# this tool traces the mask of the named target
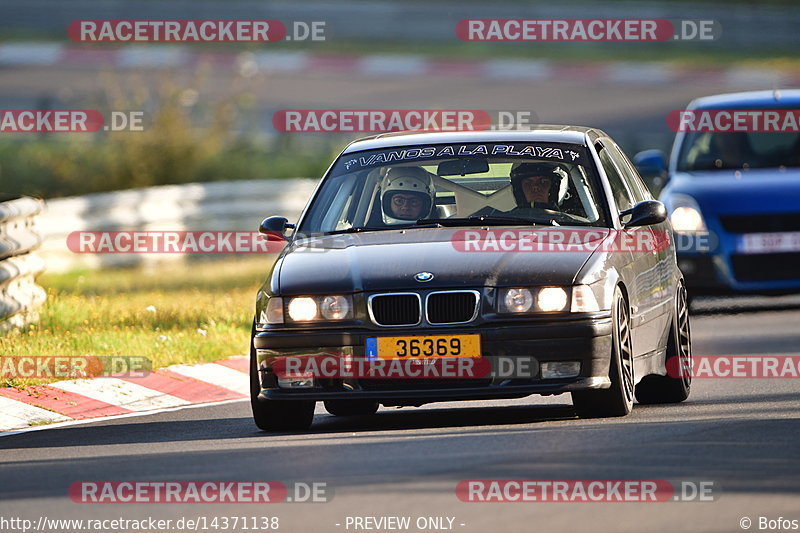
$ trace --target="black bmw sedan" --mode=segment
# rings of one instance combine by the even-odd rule
[[[691,344],[686,292],[664,206],[653,199],[626,155],[603,131],[583,127],[543,126],[531,131],[384,134],[353,142],[339,155],[321,181],[296,225],[277,215],[263,221],[259,230],[268,238],[287,242],[258,294],[251,343],[251,402],[256,425],[263,430],[301,430],[310,427],[317,400],[333,415],[371,415],[383,406],[419,406],[429,402],[511,398],[570,393],[578,417],[625,416],[634,403],[675,403],[688,398],[691,380]]]

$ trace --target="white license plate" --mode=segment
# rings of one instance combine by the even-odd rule
[[[738,238],[737,250],[741,253],[748,254],[761,254],[770,253],[793,252],[800,251],[800,232],[776,232],[772,233],[756,233],[741,235]]]

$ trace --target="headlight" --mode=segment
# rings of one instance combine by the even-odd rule
[[[513,288],[509,289],[504,289],[504,294],[501,299],[501,312],[512,313],[522,313],[530,311],[533,305],[533,295],[530,290],[523,288]]]
[[[325,296],[321,301],[320,307],[322,316],[327,319],[332,320],[340,320],[349,317],[351,307],[347,298],[338,294],[337,296]]]
[[[689,232],[693,233],[705,231],[705,225],[702,217],[698,210],[692,207],[686,206],[682,206],[675,209],[670,217],[670,220],[673,226],[674,231],[681,232]]]
[[[557,287],[548,287],[540,290],[537,296],[537,306],[541,311],[552,312],[564,310],[567,304],[567,293],[563,288]]]
[[[280,324],[284,323],[283,308],[283,299],[279,297],[270,298],[265,309],[261,314],[261,322],[268,324]]]
[[[288,314],[292,321],[301,322],[328,320],[342,320],[352,318],[353,312],[352,297],[348,295],[327,295],[329,296],[297,297],[291,299],[288,304]]]
[[[698,204],[692,197],[681,194],[677,194],[670,199],[671,209],[670,220],[675,232],[686,233],[691,233],[706,232],[707,230]]]
[[[501,313],[511,313],[515,314],[541,311],[546,312],[552,312],[566,310],[569,299],[567,291],[563,288],[559,287],[546,287],[541,289],[533,288],[514,288],[500,289],[498,301],[498,311]]]
[[[590,287],[586,285],[579,285],[572,288],[571,312],[596,312],[600,311],[598,303],[594,294]]]
[[[315,319],[317,316],[317,305],[313,298],[307,297],[298,297],[293,299],[289,302],[288,311],[290,318],[294,321],[309,321]]]

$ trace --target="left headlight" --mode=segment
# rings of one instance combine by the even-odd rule
[[[352,297],[348,295],[327,295],[323,296],[311,296],[295,297],[288,300],[287,308],[288,316],[292,321],[301,322],[328,320],[343,320],[352,318],[353,312]]]
[[[569,300],[567,292],[563,287],[544,287],[542,288],[505,288],[500,290],[498,301],[498,311],[502,313],[519,314],[529,312],[555,312],[565,310]]]
[[[546,312],[555,312],[564,310],[567,304],[568,299],[566,291],[560,287],[545,287],[540,290],[537,295],[537,305],[540,310]]]
[[[571,287],[510,288],[500,289],[498,297],[498,312],[505,314],[519,314],[541,312],[596,312],[600,310],[594,294],[590,287],[586,285],[578,285]]]

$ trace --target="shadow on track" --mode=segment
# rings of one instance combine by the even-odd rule
[[[800,310],[800,295],[781,295],[779,296],[737,296],[715,297],[698,297],[692,302],[689,313],[693,316],[718,315],[730,315],[776,311],[795,311]]]
[[[351,487],[357,491],[380,485],[403,491],[404,484],[426,479],[429,490],[441,492],[442,483],[451,488],[460,479],[706,479],[719,482],[725,491],[800,492],[800,480],[796,474],[799,460],[796,443],[800,436],[800,418],[719,420],[715,417],[683,421],[648,421],[644,413],[635,414],[625,419],[609,419],[545,426],[494,429],[488,426],[448,432],[429,431],[385,436],[378,434],[351,435],[343,430],[359,429],[363,423],[355,420],[336,423],[340,433],[321,437],[275,435],[256,438],[246,419],[231,419],[226,430],[213,430],[213,421],[139,423],[152,441],[145,446],[106,448],[98,455],[69,456],[75,451],[47,450],[26,461],[20,450],[15,461],[5,457],[0,470],[3,479],[14,479],[14,483],[0,484],[0,500],[66,498],[68,487],[77,480],[277,480],[288,483],[294,480],[331,480],[337,491]],[[179,442],[161,447],[161,432],[170,434],[171,440],[179,441],[201,425],[210,439],[227,432],[229,441],[211,441],[200,447]],[[132,430],[133,423],[105,428],[113,432]],[[83,444],[92,447],[99,439],[84,435]],[[441,417],[450,418],[454,413],[441,409]],[[433,415],[420,412],[415,420]],[[494,408],[482,417],[495,416]]]
[[[148,416],[113,420],[85,426],[58,428],[42,432],[35,432],[0,438],[0,449],[27,449],[41,447],[62,447],[116,445],[185,441],[245,439],[255,437],[277,437],[289,435],[321,434],[445,428],[484,427],[503,425],[540,423],[551,421],[574,419],[576,415],[571,405],[524,405],[520,406],[474,407],[447,409],[427,409],[423,408],[403,409],[383,408],[374,416],[338,417],[317,414],[312,427],[308,432],[296,433],[269,433],[258,430],[250,417],[234,418],[150,421]],[[190,410],[176,412],[190,414]]]

